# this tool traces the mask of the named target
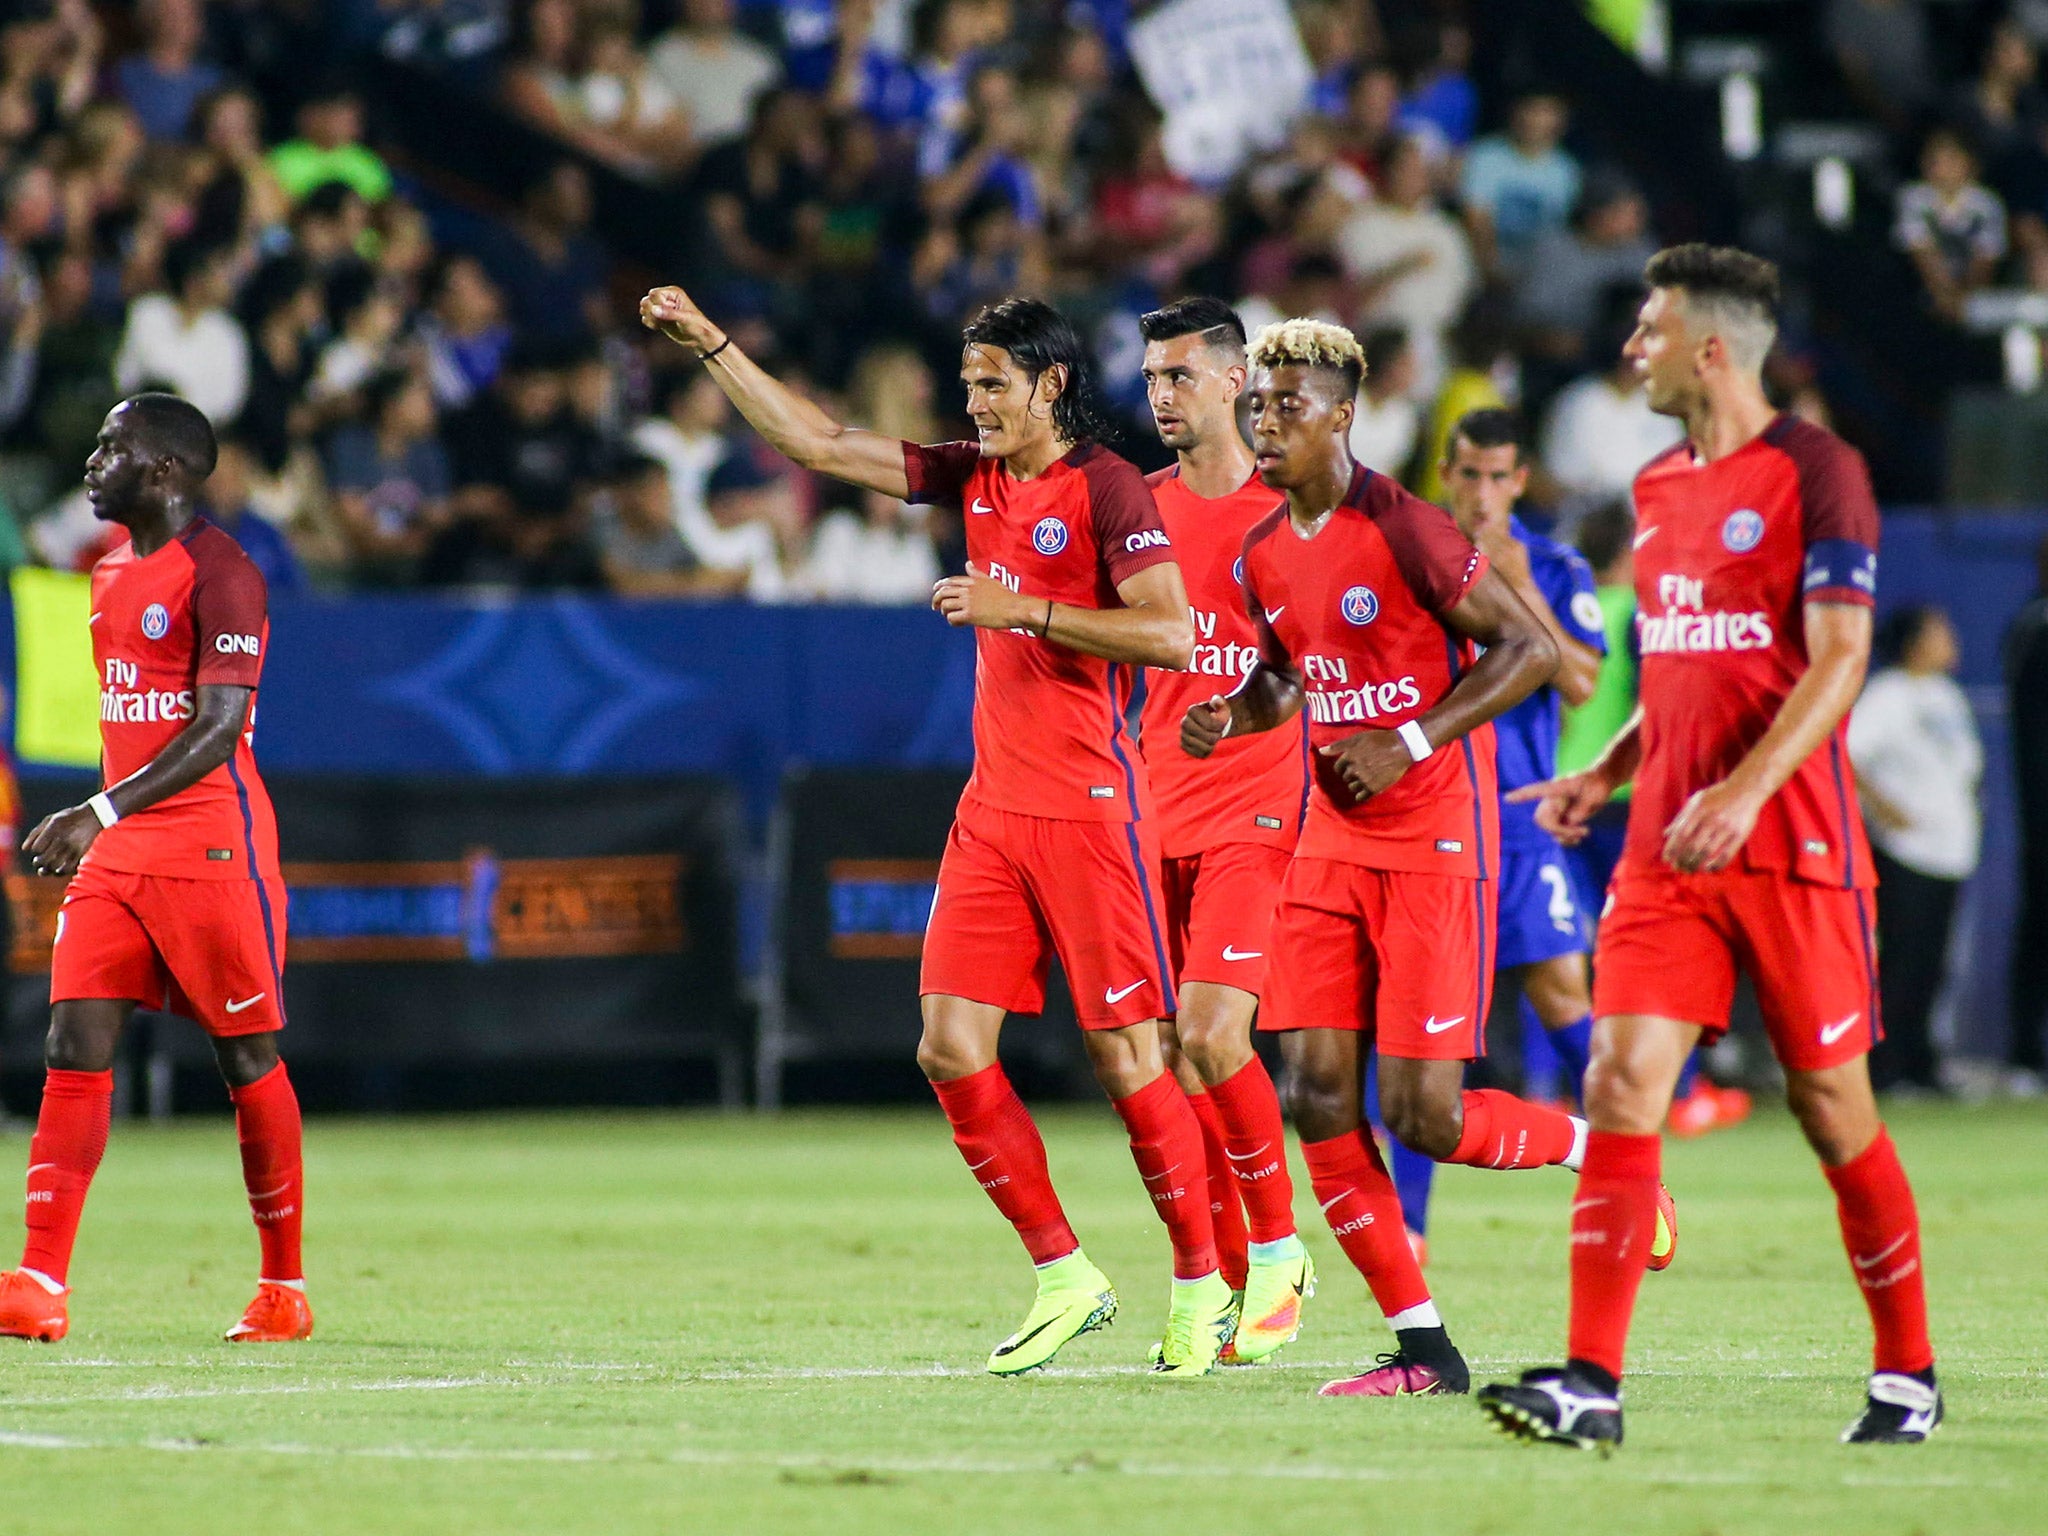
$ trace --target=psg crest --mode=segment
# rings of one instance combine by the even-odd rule
[[[1730,514],[1723,525],[1722,538],[1725,548],[1734,553],[1745,553],[1755,548],[1764,536],[1764,522],[1761,514],[1752,509],[1742,508]]]
[[[1035,525],[1032,536],[1034,547],[1042,555],[1051,556],[1062,552],[1068,543],[1068,531],[1064,523],[1057,517],[1047,516]]]
[[[1240,556],[1234,563],[1232,569],[1232,578],[1235,583],[1242,587],[1244,576],[1244,559]]]
[[[169,626],[169,615],[164,605],[160,603],[151,603],[144,610],[141,620],[141,627],[145,636],[152,641],[159,640],[167,633]]]
[[[1362,626],[1370,624],[1376,617],[1379,609],[1379,602],[1375,593],[1368,587],[1361,585],[1346,590],[1340,601],[1340,611],[1345,620],[1353,625]]]

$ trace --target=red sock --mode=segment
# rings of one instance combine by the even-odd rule
[[[1636,1292],[1647,1267],[1653,1237],[1662,1145],[1659,1136],[1591,1131],[1572,1207],[1569,1357],[1599,1366],[1619,1379]]]
[[[50,1069],[46,1074],[37,1128],[30,1147],[26,1202],[27,1237],[21,1264],[61,1284],[66,1283],[73,1245],[87,1191],[106,1148],[110,1126],[113,1073]]]
[[[1224,1082],[1211,1087],[1209,1096],[1224,1130],[1224,1137],[1237,1187],[1247,1213],[1250,1241],[1273,1242],[1294,1234],[1293,1191],[1286,1159],[1282,1118],[1276,1091],[1262,1061],[1255,1054],[1247,1064]]]
[[[1314,1193],[1339,1244],[1366,1281],[1384,1315],[1391,1317],[1430,1300],[1430,1292],[1407,1239],[1399,1197],[1368,1131],[1361,1128],[1340,1136],[1301,1145]]]
[[[1195,1114],[1202,1137],[1208,1181],[1211,1219],[1221,1275],[1234,1291],[1244,1289],[1248,1268],[1246,1220],[1226,1149],[1224,1128],[1218,1109],[1208,1093],[1186,1095]]]
[[[1843,1240],[1872,1319],[1875,1334],[1874,1367],[1875,1371],[1910,1373],[1925,1370],[1934,1362],[1928,1332],[1917,1214],[1913,1194],[1888,1132],[1881,1127],[1874,1143],[1844,1166],[1824,1170],[1836,1194]]]
[[[1012,1222],[1035,1264],[1043,1265],[1072,1254],[1079,1247],[1051,1183],[1043,1144],[1028,1111],[1016,1094],[1000,1063],[962,1078],[931,1084],[953,1128],[954,1140],[968,1166],[1001,1213]]]
[[[1163,1071],[1153,1082],[1113,1104],[1128,1129],[1134,1161],[1167,1229],[1173,1249],[1175,1279],[1197,1279],[1219,1270],[1219,1264],[1207,1196],[1207,1174],[1200,1125],[1173,1076]]]
[[[246,1187],[261,1246],[261,1279],[269,1281],[302,1281],[301,1240],[303,1211],[302,1125],[299,1104],[282,1061],[253,1082],[231,1090]]]
[[[1569,1154],[1576,1138],[1570,1115],[1538,1105],[1500,1090],[1469,1090],[1463,1093],[1463,1128],[1457,1148],[1446,1161],[1491,1169],[1519,1169],[1560,1164]]]

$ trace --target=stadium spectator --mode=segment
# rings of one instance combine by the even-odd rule
[[[1280,270],[1278,283],[1257,282],[1235,305],[1249,333],[1288,317],[1304,317],[1340,324],[1350,307],[1343,267],[1333,257],[1319,253],[1306,253],[1296,257]]]
[[[703,519],[680,529],[695,555],[710,569],[744,576],[744,594],[753,601],[780,601],[790,594],[784,566],[782,533],[800,521],[793,475],[771,473],[759,466],[748,451],[732,451],[712,471],[705,482]]]
[[[1997,194],[1977,180],[1978,162],[1966,140],[1954,129],[1938,128],[1926,137],[1921,156],[1922,179],[1905,187],[1899,195],[1894,239],[1913,259],[1932,309],[1945,320],[1960,324],[1966,299],[1989,283],[2007,249],[2006,210]]]
[[[320,290],[304,262],[288,254],[265,264],[246,285],[242,298],[242,314],[253,343],[249,348],[248,387],[245,404],[235,422],[271,474],[282,470],[296,442],[304,439],[314,426],[315,414],[305,396],[317,364],[315,335],[327,324]]]
[[[235,250],[182,243],[171,247],[164,260],[165,292],[148,293],[134,301],[114,365],[115,381],[123,393],[133,393],[152,380],[169,385],[216,421],[232,421],[240,412],[249,392],[250,356],[248,335],[226,307],[234,292]]]
[[[639,50],[631,27],[618,19],[600,19],[592,26],[584,51],[583,69],[576,82],[577,106],[585,122],[608,138],[614,149],[608,160],[619,172],[643,180],[658,180],[681,172],[694,157],[687,107],[649,67]]]
[[[1217,201],[1171,167],[1163,148],[1163,118],[1148,101],[1128,102],[1121,111],[1105,170],[1098,182],[1092,209],[1099,256],[1126,270],[1134,269],[1157,289],[1174,288],[1188,270],[1212,255],[1221,239],[1221,214]]]
[[[671,492],[666,469],[658,459],[639,454],[620,463],[598,513],[596,541],[606,581],[614,592],[631,597],[736,596],[745,585],[745,573],[706,570],[683,539],[670,514]]]
[[[294,202],[326,183],[340,181],[371,205],[381,201],[391,192],[392,176],[380,157],[361,142],[364,111],[360,97],[345,83],[327,83],[302,103],[297,116],[299,135],[275,148],[268,161],[280,185]]]
[[[1542,464],[1567,499],[1559,518],[1567,528],[1593,506],[1628,497],[1636,471],[1683,436],[1681,423],[1650,411],[1636,366],[1621,354],[1633,326],[1639,290],[1628,288],[1614,291],[1593,354],[1605,364],[1568,385],[1553,400],[1542,438]]]
[[[382,56],[431,70],[450,72],[472,82],[487,62],[505,43],[510,33],[507,0],[380,0],[378,7],[381,29],[376,48]]]
[[[512,329],[505,320],[502,296],[479,261],[459,252],[444,259],[430,281],[427,312],[420,317],[416,331],[425,348],[429,377],[439,407],[458,411],[494,382],[512,343]]]
[[[2009,983],[2009,1059],[2013,1088],[2037,1096],[2047,1088],[2048,1055],[2044,1055],[2044,1026],[2048,1026],[2048,538],[2036,550],[2037,593],[2009,625],[2003,639],[2003,661],[2016,787],[2020,836],[2019,909],[2013,937]]]
[[[720,258],[733,274],[732,297],[755,311],[774,303],[779,290],[786,303],[802,276],[802,266],[823,231],[824,213],[818,169],[822,146],[813,105],[796,91],[774,87],[757,97],[748,134],[705,155],[696,182]]]
[[[212,174],[199,194],[194,236],[215,241],[270,240],[288,223],[291,203],[266,159],[261,136],[261,105],[249,90],[230,85],[216,91],[199,101],[193,116],[194,137],[211,162]]]
[[[709,524],[704,492],[709,476],[730,449],[725,432],[731,421],[731,405],[714,380],[700,371],[663,375],[657,386],[656,413],[634,427],[630,441],[637,450],[659,460],[668,470],[672,520],[703,557],[693,538]]]
[[[1401,107],[1399,74],[1385,62],[1374,62],[1361,69],[1350,85],[1339,127],[1347,161],[1375,187],[1380,182],[1385,154],[1396,133],[1396,119]]]
[[[1400,141],[1387,158],[1383,196],[1356,213],[1339,232],[1338,252],[1348,276],[1357,286],[1359,308],[1366,324],[1399,326],[1407,332],[1416,354],[1418,395],[1433,396],[1445,377],[1445,337],[1475,288],[1476,277],[1465,231],[1436,202],[1422,145],[1412,135]]]
[[[1862,110],[1902,137],[1935,95],[1935,74],[1923,0],[1827,0],[1822,17],[1823,38]]]
[[[94,303],[92,262],[81,252],[65,252],[50,262],[36,310],[40,328],[33,391],[21,443],[57,463],[80,463],[89,452],[102,420],[120,396],[113,383],[113,364],[123,333],[121,324]],[[15,322],[18,336],[29,311],[26,307]]]
[[[231,434],[219,438],[217,463],[206,487],[208,516],[230,533],[264,576],[270,596],[300,591],[305,585],[304,571],[288,539],[254,507],[253,491],[262,470],[258,457],[248,441]]]
[[[1519,394],[1519,367],[1511,347],[1512,331],[1504,304],[1492,295],[1484,295],[1473,302],[1459,320],[1449,342],[1453,365],[1437,391],[1430,398],[1416,490],[1425,499],[1441,504],[1448,493],[1440,470],[1456,422],[1470,412],[1481,409],[1510,406]]]
[[[545,343],[579,344],[605,329],[610,263],[606,252],[590,233],[594,196],[589,175],[578,163],[559,160],[528,189],[517,217],[507,224],[485,227],[474,251],[504,295],[508,315],[520,335]]]
[[[914,604],[927,602],[942,573],[936,549],[926,525],[928,508],[911,508],[893,497],[870,491],[861,493],[858,510],[842,508],[822,517],[813,532],[808,555],[793,584],[802,595],[825,601],[862,604]]]
[[[356,190],[339,180],[323,183],[296,204],[290,218],[291,246],[322,284],[332,281],[345,271],[365,265],[360,249],[367,243],[371,228],[368,207]]]
[[[1640,193],[1627,181],[1611,173],[1596,172],[1586,180],[1572,227],[1545,230],[1533,243],[1527,268],[1516,289],[1517,316],[1530,350],[1553,365],[1570,367],[1607,362],[1606,356],[1589,356],[1588,348],[1603,320],[1603,303],[1617,286],[1639,291],[1642,269],[1656,248],[1648,232],[1648,208]]]
[[[114,88],[134,113],[148,136],[158,141],[182,139],[202,99],[224,83],[223,71],[200,55],[205,38],[203,0],[144,0],[137,10],[144,46],[116,62],[113,69]]]
[[[1421,412],[1413,397],[1415,364],[1413,352],[1405,332],[1397,328],[1385,327],[1369,332],[1363,340],[1366,371],[1349,437],[1353,458],[1370,469],[1404,481],[1413,465],[1421,424]]]
[[[699,145],[709,147],[738,136],[747,129],[756,97],[779,81],[782,71],[775,53],[736,28],[734,0],[683,0],[679,25],[658,39],[649,51],[648,66],[676,100],[687,106],[692,134]]]
[[[436,432],[436,417],[431,392],[416,374],[394,371],[375,378],[364,390],[365,420],[339,427],[328,446],[327,475],[351,561],[351,578],[360,584],[379,586],[410,584],[417,576],[422,555],[449,521],[452,484],[448,459]]]
[[[313,375],[304,387],[308,397],[315,405],[347,399],[373,376],[399,364],[397,351],[407,314],[398,291],[367,268],[336,285],[330,296],[330,325],[337,332],[320,351]]]
[[[1396,127],[1403,133],[1420,137],[1432,161],[1447,161],[1466,149],[1476,129],[1480,96],[1469,74],[1473,37],[1462,22],[1445,22],[1438,27],[1435,55],[1415,79],[1397,114]]]
[[[1978,75],[1952,93],[1947,114],[1990,171],[1993,182],[2009,199],[2017,185],[2031,191],[2039,189],[2043,131],[2048,129],[2048,99],[2038,83],[2038,58],[2033,44],[2019,22],[2007,16],[1993,26]]]
[[[1568,109],[1561,97],[1541,92],[1522,96],[1512,106],[1506,135],[1489,135],[1472,145],[1463,165],[1461,193],[1465,221],[1481,266],[1490,274],[1531,272],[1536,244],[1546,234],[1563,230],[1580,195],[1581,171],[1577,161],[1561,144],[1568,124]]]
[[[1931,1092],[1940,1089],[1938,1057],[1930,1025],[1943,974],[1960,889],[1978,864],[1982,822],[1977,799],[1984,758],[1970,704],[1953,677],[1960,660],[1960,646],[1945,612],[1934,606],[1912,606],[1890,614],[1876,639],[1882,669],[1871,678],[1852,712],[1846,739],[1880,877],[1877,894],[1880,989],[1885,1038],[1871,1053],[1871,1077],[1876,1088]]]

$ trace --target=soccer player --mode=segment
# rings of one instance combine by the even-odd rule
[[[27,1171],[27,1242],[20,1266],[0,1277],[0,1334],[54,1341],[68,1332],[68,1268],[83,1203],[108,1139],[116,1044],[137,1006],[183,1014],[206,1029],[235,1106],[245,1183],[261,1244],[258,1295],[225,1337],[238,1343],[305,1339],[314,1328],[301,1267],[302,1178],[300,1109],[276,1045],[284,1020],[280,970],[286,914],[273,811],[254,763],[250,735],[268,629],[265,582],[234,540],[197,511],[217,454],[213,430],[198,408],[171,394],[145,393],[118,404],[106,418],[84,480],[96,516],[125,528],[129,537],[93,567],[90,623],[101,690],[104,790],[40,822],[23,845],[38,872],[70,877],[55,936],[44,1092]]]
[[[1650,291],[1627,346],[1657,411],[1683,419],[1688,438],[1643,469],[1635,484],[1640,704],[1634,720],[1590,769],[1518,793],[1539,803],[1540,824],[1572,842],[1621,783],[1635,782],[1624,851],[1595,944],[1595,1038],[1585,1097],[1592,1128],[1572,1215],[1568,1362],[1484,1389],[1479,1401],[1505,1431],[1527,1438],[1609,1450],[1621,1442],[1623,1349],[1649,1245],[1663,1121],[1682,1064],[1697,1042],[1725,1031],[1738,968],[1752,978],[1793,1111],[1836,1193],[1842,1237],[1875,1328],[1875,1359],[1865,1408],[1842,1438],[1864,1442],[1921,1442],[1943,1416],[1927,1323],[1917,1217],[1909,1183],[1876,1109],[1865,1055],[1880,1033],[1872,940],[1872,865],[1846,767],[1846,716],[1866,674],[1879,521],[1862,458],[1828,431],[1772,410],[1760,374],[1775,334],[1776,268],[1738,249],[1688,245],[1660,251],[1645,269]]]
[[[1497,779],[1502,793],[1554,777],[1561,704],[1582,704],[1594,691],[1606,646],[1591,569],[1577,553],[1531,530],[1513,514],[1530,474],[1524,435],[1514,413],[1495,407],[1466,412],[1453,426],[1440,467],[1451,517],[1552,638],[1561,660],[1553,678],[1494,720]],[[1532,807],[1504,801],[1500,809],[1498,920],[1494,968],[1518,983],[1525,1039],[1542,1029],[1569,1077],[1571,1097],[1577,1099],[1591,1035],[1591,1001],[1586,959],[1588,932],[1559,842],[1536,825]],[[1392,1166],[1410,1232],[1424,1235],[1433,1161],[1396,1152]]]
[[[969,551],[968,574],[939,582],[932,603],[951,624],[976,628],[975,764],[944,854],[922,955],[920,1065],[933,1084],[969,1169],[1017,1231],[1038,1270],[1038,1297],[1020,1328],[990,1355],[988,1370],[1006,1376],[1046,1365],[1069,1339],[1108,1323],[1118,1302],[1108,1278],[1083,1254],[1051,1184],[1038,1131],[996,1059],[1005,1014],[1041,1011],[1047,965],[1056,952],[1072,990],[1092,1067],[1127,1126],[1136,1163],[1173,1242],[1174,1282],[1160,1371],[1173,1376],[1207,1374],[1234,1324],[1233,1293],[1218,1273],[1200,1124],[1162,1058],[1157,1021],[1175,1011],[1158,897],[1159,853],[1146,776],[1123,725],[1138,667],[1185,668],[1194,644],[1184,583],[1149,490],[1135,467],[1100,446],[1082,347],[1070,323],[1041,301],[1011,298],[984,310],[964,329],[961,374],[978,440],[927,447],[841,425],[766,374],[678,288],[659,287],[642,300],[642,321],[695,351],[747,420],[778,450],[809,469],[900,499],[961,506]]]
[[[1246,610],[1258,632],[1260,659],[1228,696],[1192,705],[1182,722],[1183,749],[1201,759],[1227,739],[1284,725],[1306,707],[1313,750],[1311,803],[1273,922],[1259,1028],[1281,1032],[1292,1109],[1316,1196],[1340,1245],[1363,1274],[1399,1343],[1375,1368],[1321,1388],[1331,1397],[1467,1391],[1468,1370],[1441,1321],[1404,1231],[1396,1192],[1361,1115],[1364,1036],[1376,1043],[1385,1118],[1400,1140],[1439,1159],[1505,1169],[1575,1161],[1583,1130],[1570,1116],[1494,1091],[1463,1091],[1464,1063],[1481,1053],[1490,982],[1498,812],[1490,721],[1550,679],[1558,660],[1549,634],[1444,512],[1353,462],[1347,439],[1365,362],[1350,331],[1299,318],[1263,328],[1251,341],[1248,393],[1259,477],[1287,498],[1248,534],[1241,554]]]
[[[1199,297],[1180,300],[1140,318],[1148,399],[1162,440],[1176,451],[1177,464],[1148,478],[1187,584],[1196,634],[1192,659],[1186,671],[1154,670],[1148,676],[1140,742],[1158,807],[1169,952],[1180,1005],[1173,1030],[1181,1079],[1203,1127],[1212,1209],[1224,1279],[1241,1294],[1238,1326],[1225,1358],[1248,1364],[1268,1357],[1296,1335],[1316,1271],[1296,1231],[1279,1102],[1269,1075],[1252,1047],[1252,1025],[1264,979],[1272,913],[1304,816],[1307,786],[1306,735],[1295,729],[1225,741],[1204,761],[1180,751],[1180,723],[1188,708],[1234,688],[1257,659],[1258,637],[1244,606],[1237,565],[1247,531],[1278,505],[1278,495],[1259,480],[1234,409],[1246,379],[1245,332],[1235,311],[1218,299]]]

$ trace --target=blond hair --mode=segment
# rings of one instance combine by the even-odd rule
[[[1263,326],[1250,339],[1246,353],[1253,367],[1270,368],[1293,365],[1339,373],[1346,377],[1354,392],[1365,376],[1366,366],[1363,349],[1351,331],[1343,326],[1298,316]]]

